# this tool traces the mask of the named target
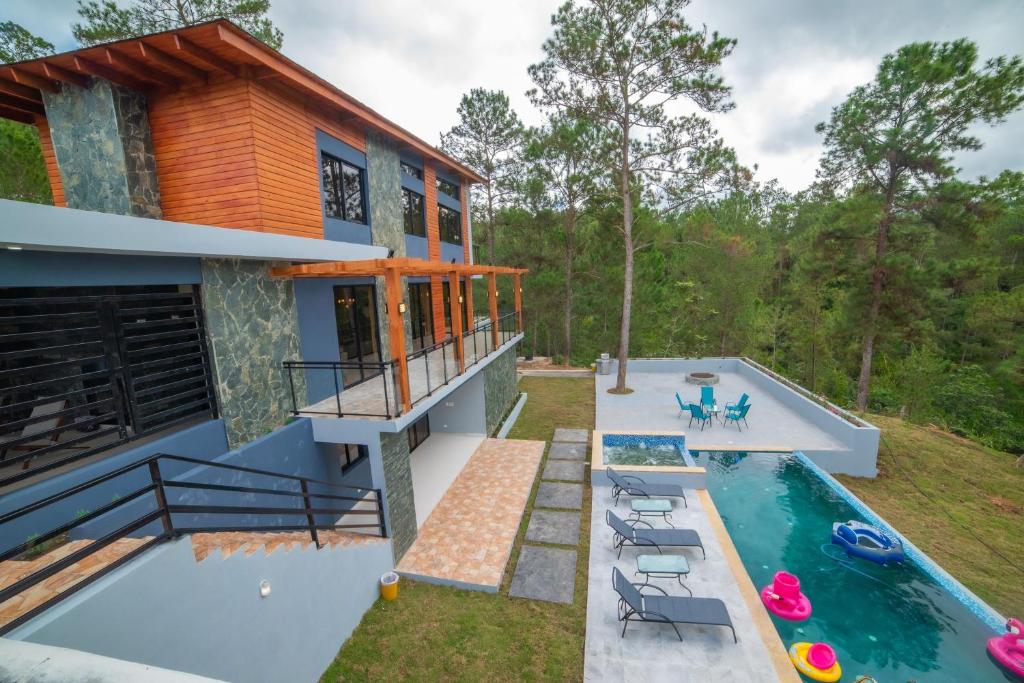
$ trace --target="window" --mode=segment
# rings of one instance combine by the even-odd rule
[[[423,175],[422,170],[403,161],[400,161],[400,167],[402,172],[415,178],[421,180],[423,179]]]
[[[404,230],[406,234],[423,237],[426,237],[424,214],[424,197],[407,189],[403,188],[402,193]]]
[[[364,458],[368,457],[368,449],[366,445],[352,444],[338,444],[341,473],[345,473],[354,466],[360,463]]]
[[[461,217],[460,212],[454,210],[444,206],[438,206],[438,217],[440,237],[442,241],[454,244],[462,244]]]
[[[381,360],[376,303],[376,291],[374,285],[364,285],[342,286],[334,286],[335,312],[339,350],[339,356],[342,362],[342,378],[345,387],[352,386],[362,381],[376,376],[381,372],[379,364]]]
[[[458,201],[460,200],[459,186],[458,185],[440,177],[437,177],[437,190]]]
[[[407,428],[409,443],[409,451],[412,452],[428,438],[430,434],[429,415],[425,415]]]
[[[355,223],[366,223],[363,171],[358,168],[325,153],[321,153],[323,189],[325,210],[327,216]]]
[[[433,313],[431,287],[429,283],[409,283],[409,296],[410,308],[409,312],[412,346],[415,351],[434,345]]]

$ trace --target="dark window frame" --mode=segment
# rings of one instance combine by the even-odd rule
[[[323,198],[323,208],[326,217],[351,223],[363,225],[368,225],[368,218],[366,178],[366,170],[355,165],[325,151],[321,150],[321,178]],[[354,172],[359,184],[358,197],[360,217],[353,215],[349,203],[356,193],[348,191],[344,185],[344,178],[347,172]],[[329,179],[325,171],[329,164],[331,168],[331,174]],[[332,211],[332,205],[338,208]]]
[[[461,201],[460,199],[461,189],[459,184],[451,181],[438,175],[436,181],[437,190],[447,196],[456,201]],[[449,188],[454,191],[455,192],[449,191]]]
[[[402,187],[403,226],[405,234],[420,237],[426,237],[425,202],[425,198],[420,194],[408,188]],[[417,198],[419,203],[418,218],[416,215],[417,212],[413,206],[413,197]]]
[[[346,473],[359,464],[369,456],[368,446],[360,444],[346,444],[339,444],[342,451],[339,455],[340,466],[342,475]],[[353,458],[353,451],[356,453]]]
[[[438,207],[438,228],[441,241],[451,244],[462,245],[462,228],[461,211],[439,204]],[[450,219],[452,222],[445,218],[446,213],[451,214],[454,218]]]
[[[429,414],[425,414],[407,427],[407,432],[409,444],[409,452],[411,453],[417,448],[424,443],[431,434],[429,419]]]

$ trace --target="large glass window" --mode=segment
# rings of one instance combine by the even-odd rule
[[[325,211],[327,216],[355,223],[366,223],[366,217],[363,174],[362,170],[326,153],[321,153],[323,190]]]
[[[407,432],[409,441],[409,451],[412,452],[428,438],[430,434],[429,415],[425,414],[418,420],[407,428]]]
[[[404,230],[406,234],[423,237],[426,236],[424,212],[424,197],[410,190],[403,188],[402,193]]]
[[[401,161],[400,164],[401,171],[417,179],[422,180],[423,178],[423,174],[422,170],[403,161]]]
[[[412,345],[414,351],[429,347],[434,344],[432,302],[430,283],[409,283],[411,337]]]
[[[437,190],[447,195],[456,201],[460,201],[460,197],[459,186],[455,183],[449,181],[438,176],[437,181]]]
[[[334,286],[336,322],[340,356],[343,366],[342,373],[345,385],[350,386],[380,373],[379,365],[381,358],[376,305],[375,289],[374,285]]]
[[[438,217],[440,237],[441,241],[447,242],[453,244],[462,244],[461,217],[461,213],[445,206],[438,205]]]
[[[345,473],[368,456],[368,450],[367,446],[358,444],[349,444],[338,444],[339,456],[339,461],[341,472]]]

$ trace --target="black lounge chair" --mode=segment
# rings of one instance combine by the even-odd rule
[[[684,501],[684,507],[689,507],[682,487],[676,484],[667,484],[647,483],[641,478],[631,475],[622,475],[608,467],[605,472],[613,484],[612,494],[615,500],[616,505],[618,505],[620,495],[624,494],[637,497],[657,497],[661,498],[668,497],[679,497]]]
[[[676,624],[688,624],[729,627],[734,638],[734,643],[738,642],[735,630],[723,601],[716,598],[707,598],[676,596],[669,596],[663,589],[652,585],[634,584],[628,581],[618,568],[612,567],[613,588],[619,594],[618,609],[618,619],[623,622],[622,638],[630,621],[641,621],[657,623],[668,623],[675,631],[679,640],[683,639]],[[663,595],[645,595],[641,592],[642,586],[658,590]]]
[[[632,520],[634,527],[617,516],[610,510],[606,510],[606,522],[613,530],[613,549],[617,549],[620,558],[623,546],[627,544],[639,547],[655,547],[661,555],[663,547],[698,547],[702,550],[702,554],[706,560],[706,552],[698,533],[692,529],[656,529],[646,521],[640,520]],[[636,525],[644,525],[649,528],[637,529]]]

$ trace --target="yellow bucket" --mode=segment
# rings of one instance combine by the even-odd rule
[[[398,587],[399,575],[394,572],[387,572],[380,578],[380,586],[381,596],[384,600],[391,601],[396,599],[398,595]]]

